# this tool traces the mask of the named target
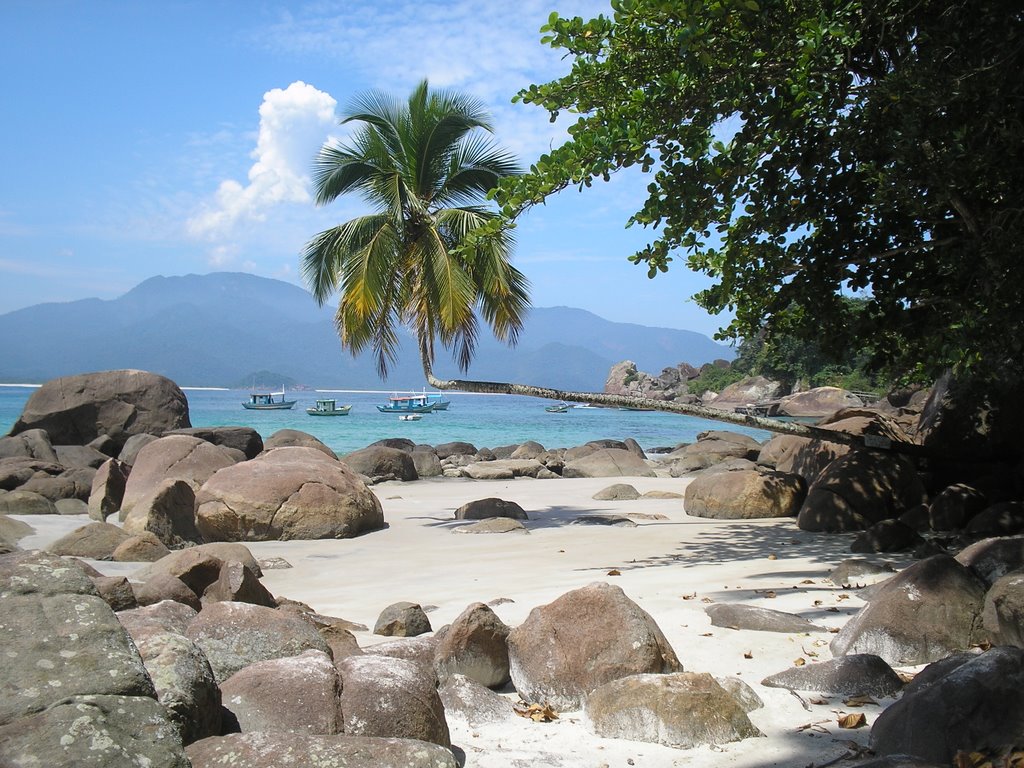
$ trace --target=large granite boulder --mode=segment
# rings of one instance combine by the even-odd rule
[[[186,752],[193,768],[221,768],[225,765],[249,768],[262,768],[271,766],[313,768],[445,768],[458,768],[459,764],[450,750],[439,745],[411,739],[397,738],[380,738],[346,735],[316,735],[282,732],[254,732],[206,739],[186,747]]]
[[[1006,574],[1024,568],[1024,535],[987,538],[972,544],[960,551],[956,556],[956,560],[969,568],[989,586]]]
[[[527,520],[528,516],[521,506],[515,502],[493,497],[466,502],[453,513],[456,520],[480,520],[501,517],[519,520]]]
[[[419,604],[406,601],[400,601],[384,608],[378,617],[373,630],[374,634],[397,637],[413,637],[430,632],[432,628],[425,612]]]
[[[678,448],[662,457],[662,461],[670,466],[673,476],[677,477],[694,472],[734,459],[756,459],[761,449],[761,445],[748,435],[724,430],[710,430],[699,434],[695,443]]]
[[[88,500],[88,514],[93,519],[104,523],[110,515],[119,511],[123,500],[128,474],[128,466],[112,457],[101,465],[94,476]]]
[[[146,496],[152,493],[164,480],[181,480],[187,482],[195,492],[215,473],[222,468],[233,466],[235,462],[223,449],[198,438],[186,435],[169,435],[145,445],[136,457],[127,481],[121,508],[121,519],[125,521],[135,505]]]
[[[103,560],[112,560],[115,549],[131,536],[117,526],[107,523],[93,522],[72,531],[48,545],[46,549],[53,554]]]
[[[19,434],[6,437],[0,437],[0,459],[13,458],[27,458],[55,464],[61,463],[46,431],[42,429],[36,428],[25,430]]]
[[[1007,645],[1024,648],[1024,571],[1018,571],[1006,575],[996,580],[986,594],[983,612],[983,623],[990,642],[996,645]]]
[[[474,603],[469,606],[449,625],[438,643],[435,656],[435,665],[441,678],[459,674],[489,688],[500,687],[509,681],[509,660],[507,642],[510,629],[489,607],[482,603]]]
[[[819,626],[799,615],[753,605],[733,603],[718,603],[706,606],[705,611],[711,620],[712,626],[744,630],[779,632],[784,633],[801,633],[826,631],[824,627]]]
[[[310,734],[336,734],[342,732],[342,714],[339,700],[341,688],[338,672],[328,654],[317,650],[309,650],[296,656],[268,660],[254,663],[240,670],[222,682],[220,687],[225,707],[236,719],[241,732],[289,731]]]
[[[142,433],[161,434],[169,430],[190,426],[187,398],[178,386],[164,376],[137,370],[116,370],[64,377],[49,381],[33,392],[9,434],[16,435],[31,429],[44,429],[54,445],[85,445],[101,435],[108,435],[117,446],[122,446],[131,435]]]
[[[0,642],[6,661],[0,668],[0,726],[51,707],[66,698],[82,695],[107,695],[155,698],[155,690],[138,652],[108,604],[98,595],[92,582],[79,564],[55,556],[36,553],[17,553],[0,557]]]
[[[330,448],[316,437],[300,430],[282,429],[272,434],[264,443],[264,450],[269,451],[276,448],[289,447],[300,447],[313,448],[334,459],[338,458]]]
[[[878,755],[910,755],[942,765],[951,765],[956,754],[961,751],[968,753],[995,747],[1019,745],[1024,728],[1024,649],[998,646],[969,660],[930,684],[913,690],[909,688],[902,698],[885,709],[875,721],[870,734],[870,747]]]
[[[55,515],[59,514],[54,502],[42,495],[34,492],[22,490],[16,490],[0,494],[0,514],[13,515]]]
[[[397,658],[366,654],[358,656],[349,656],[336,664],[343,684],[340,700],[344,721],[344,733],[351,735],[417,739],[450,748],[450,736],[443,705],[437,690],[437,678],[432,674],[424,674],[423,669],[412,662]]]
[[[69,695],[65,694],[49,708],[0,726],[0,765],[11,768],[138,768],[191,768],[177,732],[164,707],[152,698],[137,696],[105,695]]]
[[[316,630],[312,623],[299,616],[252,604],[232,602],[207,603],[187,627],[186,636],[195,641],[205,653],[218,682],[222,682],[241,669],[255,662],[298,655],[307,650],[319,650],[329,654],[329,647]]]
[[[438,691],[445,709],[446,719],[458,718],[466,721],[469,726],[475,728],[483,725],[510,721],[516,717],[511,702],[496,692],[463,675],[455,674],[442,678]]]
[[[184,635],[188,625],[197,615],[197,611],[178,602],[168,600],[146,606],[118,612],[116,617],[136,642],[146,635],[167,633]]]
[[[783,387],[780,382],[771,380],[761,376],[747,377],[747,378],[725,387],[712,401],[704,403],[709,407],[718,410],[732,411],[737,407],[762,402],[776,398],[782,393]]]
[[[737,461],[721,468],[712,468],[700,473],[685,487],[684,508],[688,515],[716,519],[752,519],[796,516],[806,495],[805,481],[798,475],[785,473],[759,466],[747,461]]]
[[[664,744],[670,746],[685,748],[731,742],[763,735],[752,723],[738,701],[709,674],[679,672],[671,674],[640,674],[613,680],[599,687],[586,700],[586,714],[595,733],[603,737]]]
[[[243,564],[259,577],[263,574],[258,562],[247,547],[241,543],[229,542],[212,542],[174,552],[141,569],[132,576],[135,580],[144,582],[157,575],[166,574],[181,578],[201,595],[206,588],[218,578],[222,564],[235,562]]]
[[[131,536],[115,548],[111,559],[117,562],[154,562],[170,554],[170,550],[152,533],[147,532]]]
[[[815,388],[791,395],[782,398],[777,410],[779,415],[783,416],[807,418],[812,417],[825,417],[843,409],[863,407],[864,403],[861,398],[846,390],[840,388],[827,386]]]
[[[197,528],[208,541],[259,541],[305,539],[347,538],[384,527],[384,519],[380,502],[359,477],[342,463],[312,448],[293,447],[270,450],[252,460],[221,469],[204,484],[197,495]]]
[[[598,449],[585,456],[566,463],[562,472],[563,477],[570,478],[590,478],[623,476],[634,477],[655,477],[656,473],[647,463],[628,450],[613,448]]]
[[[956,651],[966,649],[979,639],[985,587],[979,578],[951,557],[944,555],[936,555],[913,564],[877,587],[866,606],[846,624],[831,643],[833,656],[861,653],[876,654],[892,665],[913,665],[938,660]]]
[[[822,532],[842,532],[863,530],[880,521],[896,517],[924,502],[925,491],[913,465],[901,456],[859,449],[845,455],[830,464],[810,486],[798,516],[798,526],[804,530]]]
[[[761,680],[763,686],[818,692],[828,695],[852,696],[861,695],[880,697],[894,697],[902,690],[903,683],[891,666],[878,656],[871,654],[853,654],[817,663],[796,667],[791,667]]]
[[[345,464],[353,471],[376,482],[391,480],[410,481],[418,479],[415,467],[415,463],[410,452],[384,446],[372,446],[345,455],[341,460]]]
[[[550,603],[533,609],[523,623],[509,633],[508,642],[511,679],[521,697],[527,702],[548,702],[558,710],[577,710],[593,689],[608,682],[634,674],[679,672],[682,666],[664,635],[653,619],[618,587],[603,583],[595,583],[567,593]]]

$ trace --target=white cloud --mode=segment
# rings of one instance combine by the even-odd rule
[[[312,158],[336,125],[336,100],[327,93],[298,80],[284,89],[274,89],[266,93],[259,109],[260,120],[256,146],[251,155],[255,161],[249,170],[246,184],[230,178],[221,181],[213,200],[208,202],[187,221],[187,232],[194,237],[214,240],[230,235],[237,225],[254,220],[262,220],[268,210],[282,203],[307,203],[311,200],[309,175]]]

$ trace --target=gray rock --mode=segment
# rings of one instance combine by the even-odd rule
[[[450,748],[450,736],[442,702],[437,692],[437,679],[432,675],[424,675],[421,668],[409,661],[373,655],[349,656],[337,663],[337,667],[342,680],[341,707],[344,717],[344,733],[352,735],[417,739]]]
[[[491,533],[516,533],[529,534],[528,530],[520,521],[507,518],[493,518],[484,520],[468,525],[456,527],[452,529],[452,533],[468,533],[472,534]]]
[[[856,558],[852,558],[843,561],[831,571],[828,578],[834,585],[841,586],[876,582],[880,580],[889,578],[895,574],[895,570],[890,563],[875,563],[867,560]]]
[[[426,677],[436,677],[435,661],[441,636],[447,627],[432,635],[423,635],[386,641],[369,646],[365,650],[365,654],[405,660],[414,664],[419,668],[422,675]]]
[[[723,627],[741,630],[751,630],[790,633],[823,632],[827,629],[817,625],[805,618],[797,615],[753,605],[722,603],[705,606],[705,611],[710,618],[712,626]]]
[[[792,667],[765,678],[760,684],[769,687],[784,688],[792,690],[815,691],[825,694],[846,696],[865,695],[880,697],[892,697],[899,693],[903,686],[902,681],[892,668],[880,657],[870,654],[853,654],[800,667]]]
[[[338,458],[334,452],[324,443],[312,435],[298,430],[282,429],[272,434],[264,443],[264,450],[269,451],[276,448],[289,447],[297,447],[314,448],[332,459]]]
[[[763,707],[765,703],[752,688],[745,682],[737,677],[717,677],[716,680],[737,702],[745,712],[749,713]]]
[[[956,556],[956,560],[967,567],[989,586],[1006,574],[1024,567],[1024,535],[987,538],[972,544],[960,551]]]
[[[117,562],[155,562],[170,554],[170,550],[153,534],[147,531],[141,534],[131,536],[116,547],[111,558]]]
[[[187,400],[181,390],[169,379],[152,373],[133,370],[120,370],[69,376],[49,381],[33,392],[10,433],[14,435],[36,428],[46,429],[52,443],[63,445],[83,445],[102,435],[107,435],[121,447],[132,434],[145,433],[161,434],[167,430],[190,426]]]
[[[157,574],[141,584],[135,584],[134,589],[137,602],[141,606],[147,606],[167,601],[175,601],[197,611],[201,608],[201,600],[194,590],[177,577],[166,574]]]
[[[410,453],[412,458],[417,477],[422,478],[442,476],[443,471],[442,466],[438,456],[433,451],[423,450],[415,450]]]
[[[505,461],[488,461],[469,464],[461,468],[459,476],[465,476],[477,480],[510,480],[514,478],[514,472],[511,466],[507,466]]]
[[[152,563],[133,574],[133,578],[139,581],[145,581],[157,574],[183,575],[197,568],[203,568],[203,574],[198,582],[187,576],[186,580],[193,584],[199,595],[219,576],[220,564],[212,561],[229,562],[238,562],[244,564],[258,576],[263,576],[259,564],[248,548],[243,544],[235,542],[212,542],[170,553],[167,557]]]
[[[517,520],[528,520],[527,514],[519,504],[497,498],[492,497],[468,502],[457,509],[454,514],[456,520],[480,520],[499,517],[509,518]]]
[[[201,647],[208,659],[218,682],[222,682],[242,668],[258,661],[297,655],[307,650],[318,650],[328,653],[329,647],[310,622],[300,617],[265,607],[245,603],[219,602],[205,604],[202,610],[188,626],[186,635]]]
[[[0,599],[22,595],[45,596],[68,594],[99,596],[95,586],[87,572],[83,563],[51,554],[35,551],[13,553],[0,558]]]
[[[0,513],[10,515],[34,515],[59,514],[53,501],[36,492],[24,490],[14,490],[0,495]]]
[[[240,426],[217,426],[213,427],[198,427],[171,430],[165,434],[183,434],[198,438],[218,446],[224,447],[240,451],[246,459],[252,459],[264,450],[264,444],[259,432],[250,427]]]
[[[57,445],[53,447],[57,457],[57,462],[66,467],[85,467],[96,469],[109,459],[108,456],[95,449],[85,445]]]
[[[72,531],[48,545],[47,550],[53,554],[103,560],[111,560],[115,549],[131,536],[116,525],[99,522],[93,522]]]
[[[945,488],[932,499],[929,509],[929,518],[930,528],[935,531],[949,531],[963,528],[969,520],[982,511],[989,505],[984,493],[963,483],[951,485]]]
[[[1024,571],[1018,571],[999,578],[986,593],[983,611],[983,622],[985,631],[989,634],[989,641],[995,645],[1008,645],[1024,648]]]
[[[129,469],[133,465],[138,454],[143,447],[156,440],[159,439],[157,435],[145,433],[131,435],[124,444],[116,458]]]
[[[870,748],[878,755],[905,754],[949,766],[958,751],[970,752],[995,746],[1019,744],[1024,720],[1024,649],[997,647],[977,656],[940,679],[914,693],[907,693],[879,715],[871,729]]]
[[[751,464],[729,469],[713,468],[700,473],[686,486],[684,508],[688,515],[716,519],[749,519],[787,517],[796,516],[806,495],[806,487],[803,479],[798,475],[785,473]]]
[[[206,587],[201,596],[203,602],[216,602],[221,601],[244,602],[273,608],[277,607],[275,599],[250,568],[245,564],[238,562],[223,562],[217,580]]]
[[[46,431],[42,429],[37,428],[26,430],[19,434],[0,438],[0,459],[9,458],[28,458],[56,464],[61,463]]]
[[[217,470],[235,465],[220,448],[200,439],[185,435],[171,435],[149,443],[139,451],[127,481],[121,508],[121,519],[126,520],[136,504],[152,494],[164,482],[170,480],[183,480],[195,491],[199,489]]]
[[[432,631],[429,619],[419,604],[403,601],[391,605],[383,609],[376,622],[373,630],[374,634],[401,637],[412,637]]]
[[[634,500],[640,498],[640,495],[636,488],[629,484],[618,483],[610,485],[594,494],[592,498],[596,500]]]
[[[225,709],[234,715],[243,733],[253,732],[286,731],[308,734],[334,735],[342,731],[342,714],[339,700],[341,689],[339,675],[329,655],[320,651],[310,650],[296,656],[257,662],[239,670],[220,685]]]
[[[25,522],[0,514],[0,539],[12,542],[16,542],[29,535],[33,534],[35,529]]]
[[[134,768],[190,768],[180,740],[164,708],[153,699],[139,696],[92,695],[71,695],[68,691],[64,697],[46,710],[26,716],[0,727],[0,764],[14,768]]]
[[[913,528],[897,519],[890,519],[875,523],[857,536],[851,544],[850,551],[856,553],[868,553],[897,552],[909,550],[923,543],[923,539]]]
[[[129,534],[136,535],[148,532],[154,534],[167,548],[177,548],[202,543],[202,537],[196,527],[195,512],[196,502],[195,491],[190,483],[181,479],[167,478],[136,499],[123,522],[124,530]]]
[[[548,702],[558,710],[579,709],[589,692],[609,681],[635,674],[676,672],[683,668],[669,643],[653,619],[617,587],[602,583],[595,583],[563,595],[548,605],[534,608],[524,622],[510,632],[508,639],[511,678],[521,697],[527,702]]]
[[[186,751],[193,768],[220,768],[226,764],[256,768],[267,766],[314,768],[446,768],[458,768],[458,763],[450,750],[439,745],[411,739],[393,738],[375,738],[349,735],[317,736],[279,732],[236,734],[203,740],[187,747]],[[301,763],[295,763],[296,755],[301,755]]]
[[[188,625],[198,612],[194,609],[174,601],[168,600],[146,606],[118,612],[116,617],[137,643],[144,635],[170,633],[184,635]]]
[[[966,525],[965,531],[974,536],[1009,536],[1024,533],[1024,503],[1016,501],[1007,501],[991,505],[973,517]]]
[[[444,678],[439,687],[439,692],[447,718],[454,716],[464,720],[472,727],[509,721],[516,717],[513,708],[508,700],[472,679],[459,674],[453,674]]]
[[[570,525],[595,525],[632,528],[637,527],[637,523],[628,517],[617,515],[580,515],[575,517],[570,521]]]
[[[912,665],[937,660],[955,651],[968,648],[976,641],[980,625],[985,589],[980,580],[951,557],[938,555],[916,563],[879,586],[868,604],[847,623],[830,645],[834,657],[854,653],[874,653],[893,665]]]
[[[434,451],[439,459],[444,459],[454,455],[474,455],[478,452],[476,447],[471,443],[459,441],[440,444],[434,447]]]
[[[586,712],[595,733],[603,737],[657,743],[684,748],[731,742],[763,735],[753,725],[738,702],[707,673],[678,672],[671,674],[641,674],[615,680],[598,687],[586,700]]]
[[[353,471],[359,474],[370,478],[374,483],[389,480],[412,481],[418,479],[413,458],[409,452],[382,446],[364,448],[346,455],[340,460]]]
[[[562,473],[562,477],[573,478],[590,478],[624,476],[635,477],[656,477],[654,470],[646,462],[627,450],[623,449],[608,448],[596,450],[588,455],[571,461],[567,459]]]
[[[454,620],[440,640],[435,654],[435,666],[441,679],[454,674],[463,675],[489,688],[503,686],[509,679],[509,662],[507,640],[510,629],[488,606],[478,602],[470,605]]]
[[[94,576],[92,579],[100,596],[115,612],[137,608],[137,601],[132,586],[126,577],[120,576]]]
[[[54,504],[58,514],[71,516],[78,515],[84,515],[88,513],[88,507],[86,502],[76,498],[64,498],[55,500]]]

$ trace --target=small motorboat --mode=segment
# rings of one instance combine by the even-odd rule
[[[348,414],[352,407],[351,405],[337,405],[336,400],[332,399],[317,399],[314,407],[306,409],[307,414],[313,416],[344,416]]]
[[[399,420],[406,421],[417,421],[422,419],[422,415],[419,413],[405,413],[398,416]]]
[[[282,387],[282,391],[271,393],[251,393],[249,402],[243,402],[242,404],[245,409],[252,410],[275,410],[292,409],[297,401],[284,399],[285,393]],[[275,397],[280,398],[275,400]]]
[[[545,407],[545,411],[549,413],[567,413],[571,406],[567,403],[560,403],[560,404],[548,406]]]

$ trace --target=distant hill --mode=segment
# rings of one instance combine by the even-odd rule
[[[318,307],[307,292],[292,284],[239,272],[150,278],[117,299],[40,304],[0,316],[0,381],[39,382],[60,376],[99,370],[134,368],[158,372],[185,386],[231,386],[256,371],[274,372],[306,386],[345,388],[420,388],[424,380],[411,335],[386,384],[379,379],[370,355],[354,358],[341,348],[333,323],[333,307]],[[696,366],[717,358],[732,359],[732,350],[694,332],[611,322],[578,308],[532,308],[516,349],[510,349],[482,332],[476,358],[466,378],[520,382],[567,389],[600,390],[611,365],[625,359],[633,360],[641,370],[657,371],[684,361]],[[436,373],[450,378],[461,374],[443,350],[439,350]]]

